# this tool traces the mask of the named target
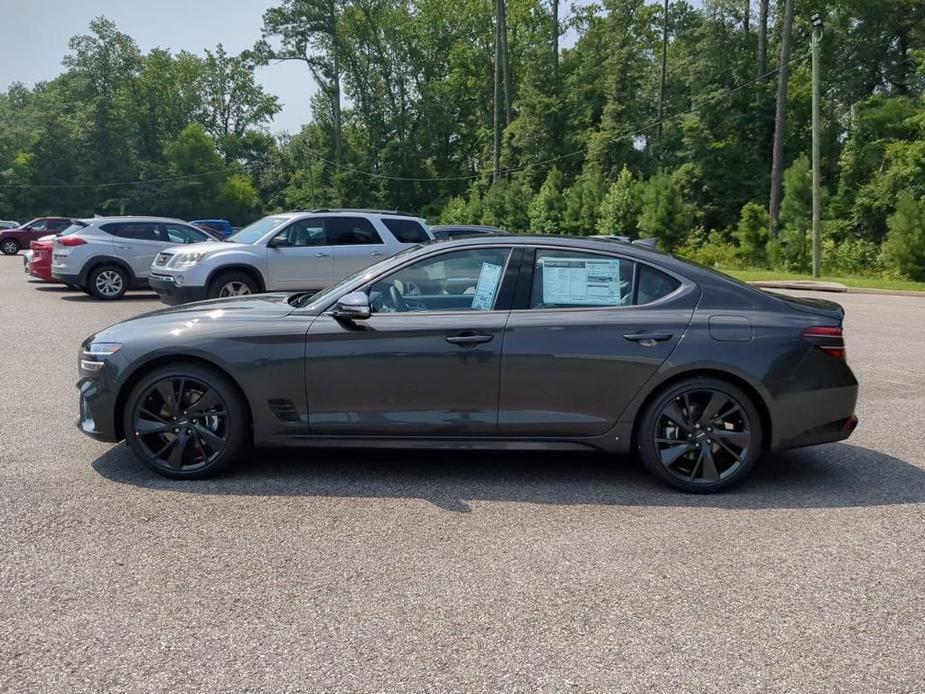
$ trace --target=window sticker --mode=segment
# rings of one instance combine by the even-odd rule
[[[543,304],[606,305],[617,305],[621,303],[620,260],[614,259],[583,259],[564,257],[542,257],[541,261],[543,269]]]
[[[492,310],[497,290],[500,283],[500,279],[503,269],[501,265],[486,263],[482,263],[481,269],[471,304],[471,309],[476,310]]]

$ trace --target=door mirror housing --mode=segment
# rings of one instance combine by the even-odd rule
[[[360,290],[346,294],[336,302],[331,311],[331,315],[335,318],[349,320],[365,320],[370,318],[371,314],[370,304],[368,295]]]
[[[290,244],[288,238],[281,236],[275,236],[268,241],[267,246],[270,248],[281,248],[286,247]]]

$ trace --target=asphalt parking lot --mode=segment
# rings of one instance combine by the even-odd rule
[[[860,295],[834,296],[847,308],[848,357],[861,383],[859,430],[848,442],[766,457],[751,480],[731,493],[711,497],[686,496],[659,486],[634,462],[590,454],[559,454],[258,451],[231,475],[207,482],[172,482],[145,471],[123,447],[93,442],[76,431],[76,360],[79,341],[99,327],[160,306],[153,294],[133,293],[117,304],[100,303],[80,293],[26,281],[20,257],[0,259],[0,691],[232,691],[521,692],[749,691],[916,692],[925,685],[925,298]]]

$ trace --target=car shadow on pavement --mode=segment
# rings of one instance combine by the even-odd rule
[[[144,292],[142,293],[126,293],[116,301],[118,302],[144,300],[149,301],[157,299],[157,294]],[[101,300],[95,297],[80,293],[61,297],[61,300],[75,302],[90,302],[101,303]]]
[[[636,458],[615,458],[593,453],[534,452],[430,451],[291,449],[257,449],[227,474],[210,480],[182,481],[168,480],[144,468],[122,443],[91,463],[100,475],[112,481],[156,490],[213,495],[352,497],[422,499],[448,511],[469,512],[469,501],[504,501],[568,505],[590,504],[605,505],[690,507],[734,509],[863,507],[925,502],[925,469],[873,450],[846,444],[831,444],[815,448],[782,452],[764,456],[750,479],[727,493],[695,496],[671,490],[650,476]]]

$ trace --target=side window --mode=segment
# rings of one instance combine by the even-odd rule
[[[370,222],[366,218],[332,217],[326,220],[327,237],[329,245],[359,245],[382,244],[383,241]]]
[[[30,224],[29,228],[34,231],[42,231],[46,230],[47,222],[46,220],[39,220]]]
[[[638,286],[636,304],[646,304],[655,301],[673,292],[680,286],[680,282],[666,274],[648,266],[640,264],[638,268]]]
[[[163,224],[161,229],[166,241],[175,244],[195,243],[209,240],[209,237],[204,233],[198,230],[185,226],[174,224]]]
[[[382,218],[383,223],[393,235],[399,243],[422,243],[431,240],[420,223],[412,219]]]
[[[59,231],[65,228],[71,224],[68,220],[53,220],[49,221],[46,228],[50,231]]]
[[[158,234],[157,225],[153,223],[135,222],[125,222],[123,223],[113,223],[102,225],[100,228],[109,233],[120,238],[133,240],[156,241],[161,240]]]
[[[294,222],[281,231],[274,239],[282,239],[281,247],[305,247],[329,245],[326,236],[325,229],[326,225],[324,219],[310,218]]]
[[[371,308],[377,313],[478,310],[486,311],[494,308],[510,252],[509,248],[463,250],[442,254],[419,261],[396,272],[372,285],[369,291]]]
[[[536,253],[530,304],[530,309],[598,307],[630,305],[632,301],[633,262],[609,256],[580,252],[539,249]]]

